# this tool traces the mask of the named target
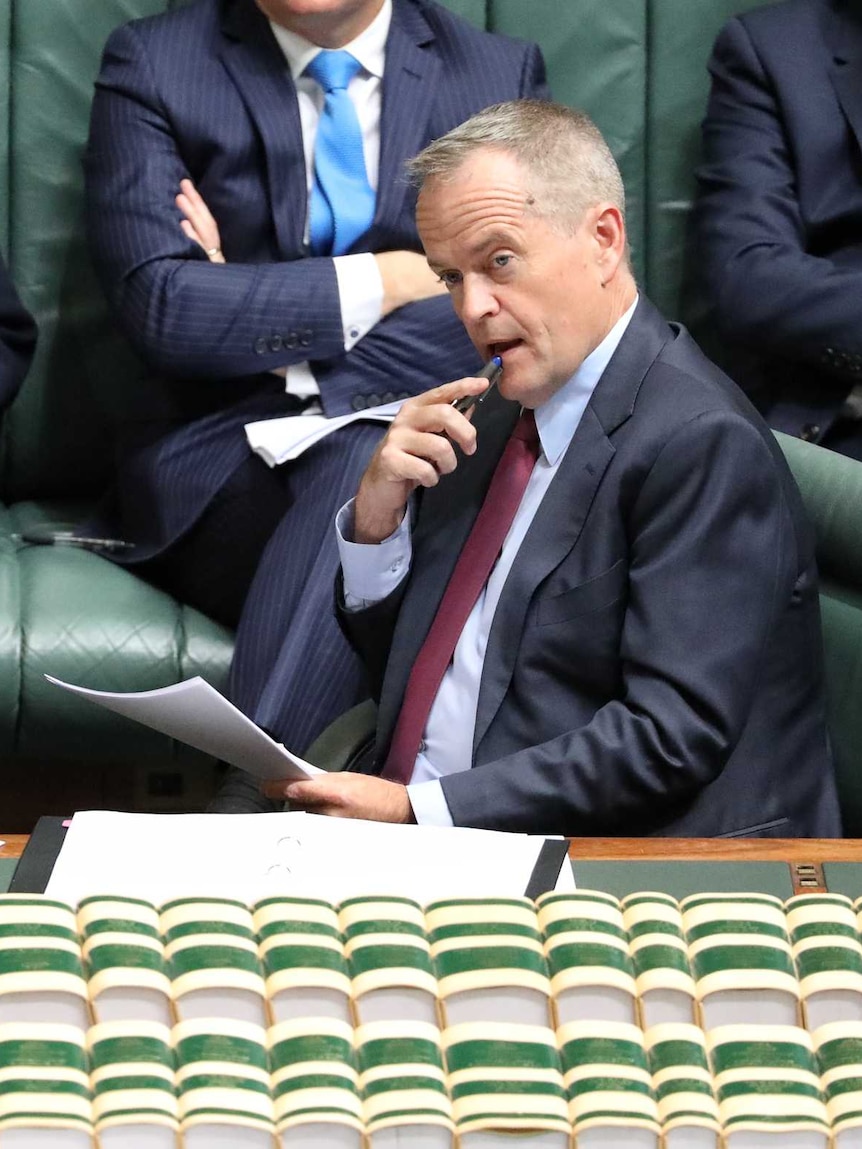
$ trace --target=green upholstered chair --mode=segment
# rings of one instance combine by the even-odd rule
[[[828,723],[836,767],[845,836],[862,838],[862,632],[862,463],[787,435],[775,433],[802,494],[804,503],[815,531],[828,694]]]

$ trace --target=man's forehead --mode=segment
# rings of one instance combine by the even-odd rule
[[[493,157],[477,156],[476,162],[466,161],[450,175],[428,177],[420,192],[416,208],[417,219],[429,221],[437,217],[456,214],[466,224],[474,217],[497,212],[504,217],[517,217],[523,214],[531,199],[523,172],[515,165],[494,162]]]
[[[417,212],[417,225],[429,262],[434,266],[456,262],[460,265],[474,261],[501,247],[523,248],[527,238],[525,231],[531,219],[526,210],[526,202],[523,194],[516,197],[505,197],[494,191],[486,197],[477,198],[468,203],[458,199],[429,201],[423,212]]]

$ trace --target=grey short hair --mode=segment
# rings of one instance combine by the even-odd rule
[[[528,174],[529,210],[568,230],[578,225],[588,207],[599,202],[610,202],[625,214],[625,194],[621,175],[609,147],[597,127],[586,114],[557,103],[530,99],[505,102],[488,107],[430,144],[405,165],[411,181],[420,188],[429,179],[451,180],[470,155],[481,149],[496,149],[511,154]]]

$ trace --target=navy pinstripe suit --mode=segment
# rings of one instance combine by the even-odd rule
[[[98,272],[126,333],[159,375],[145,403],[121,428],[121,463],[105,525],[136,542],[133,563],[163,564],[177,544],[202,529],[218,503],[217,527],[179,583],[184,596],[210,609],[204,589],[236,555],[251,553],[272,533],[240,621],[231,693],[241,707],[298,751],[361,689],[357,671],[332,616],[331,579],[338,564],[330,524],[338,499],[354,488],[380,431],[360,424],[275,475],[250,456],[242,429],[244,422],[289,411],[281,380],[270,369],[310,359],[327,415],[337,415],[398,394],[413,393],[475,369],[478,360],[445,296],[411,304],[390,314],[346,354],[333,261],[309,256],[302,243],[308,193],[295,88],[270,26],[252,0],[198,0],[187,7],[121,27],[108,40],[96,89],[86,161],[89,233]],[[542,57],[536,47],[479,31],[430,0],[394,0],[383,84],[379,186],[374,222],[352,251],[421,250],[413,219],[415,197],[400,175],[404,160],[483,106],[505,99],[546,94]],[[183,177],[191,176],[218,221],[227,266],[212,265],[180,229],[174,197]],[[239,495],[225,499],[234,483]]]

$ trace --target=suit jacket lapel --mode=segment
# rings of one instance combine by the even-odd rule
[[[554,478],[539,508],[513,564],[499,601],[486,648],[473,742],[474,754],[503,700],[513,673],[526,614],[536,588],[575,546],[604,473],[614,453],[614,449],[594,412],[588,407]]]
[[[267,176],[278,247],[282,258],[296,258],[302,251],[307,202],[307,185],[300,118],[296,92],[288,67],[267,20],[252,0],[232,0],[226,6],[223,27],[224,36],[222,58],[226,68],[240,92],[261,139],[266,158]]]
[[[373,225],[398,220],[408,188],[403,169],[404,162],[418,152],[427,137],[427,125],[440,66],[437,55],[422,48],[433,40],[433,34],[419,8],[414,5],[395,0],[386,51],[381,118],[381,148],[377,200]]]
[[[862,145],[862,7],[851,0],[833,0],[832,4],[822,7],[820,17],[824,40],[831,55],[830,74],[841,107],[861,147]]]
[[[605,472],[616,451],[609,436],[631,415],[642,380],[670,333],[667,324],[649,302],[642,298],[616,351],[599,382],[555,476],[539,508],[513,564],[497,606],[485,654],[473,746],[474,754],[500,707],[513,674],[525,618],[536,589],[576,545]]]

